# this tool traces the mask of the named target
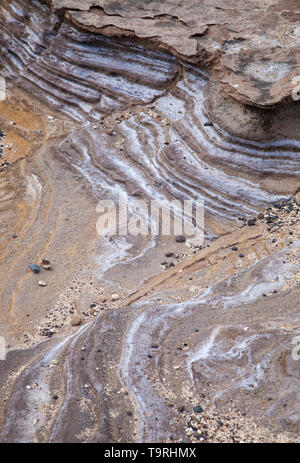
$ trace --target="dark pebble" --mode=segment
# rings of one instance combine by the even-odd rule
[[[193,410],[195,413],[202,413],[203,411],[203,407],[202,409],[201,405],[198,405],[194,407]]]
[[[255,219],[248,219],[247,221],[247,225],[250,226],[254,226],[255,224]]]
[[[185,242],[186,240],[186,239],[183,235],[179,235],[175,237],[175,241],[181,243],[181,242]]]
[[[47,336],[45,337],[51,338],[53,333],[50,331],[46,329],[44,329],[41,334],[43,336]]]
[[[32,272],[37,274],[38,273],[40,272],[40,268],[39,266],[35,264],[31,264],[30,266],[29,264],[29,268],[33,271]]]
[[[172,252],[167,252],[166,254],[165,252],[165,257],[170,258],[168,257],[173,257],[174,255],[174,253]]]

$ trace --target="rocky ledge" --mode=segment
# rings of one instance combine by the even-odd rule
[[[265,108],[281,102],[290,102],[297,89],[300,66],[300,28],[299,24],[300,12],[298,0],[207,0],[189,1],[167,0],[163,2],[134,0],[111,1],[106,0],[48,0],[54,11],[62,11],[77,27],[110,36],[125,37],[134,37],[151,42],[169,51],[185,61],[207,65],[211,68],[211,79],[218,81],[223,91],[243,103]]]

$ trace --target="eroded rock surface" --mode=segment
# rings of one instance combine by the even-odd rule
[[[131,0],[114,1],[106,0],[77,1],[67,0],[51,0],[53,10],[65,9],[67,17],[79,27],[109,36],[134,37],[147,40],[163,47],[180,57],[191,62],[209,66],[214,70],[213,77],[219,81],[224,91],[241,102],[263,107],[270,106],[282,101],[291,100],[291,94],[295,87],[300,70],[300,29],[298,23],[300,16],[297,0],[271,0],[257,1],[241,0],[235,1],[231,0],[217,1],[211,0],[185,1],[169,0],[164,2]]]
[[[241,100],[263,107],[286,98],[275,89],[281,79],[290,82],[298,60],[275,67],[274,79],[265,73],[263,82],[252,75],[256,62],[266,56],[269,71],[281,52],[275,45],[271,63],[267,57],[273,40],[293,53],[292,39],[286,38],[287,24],[294,24],[287,2],[224,2],[216,7],[210,2],[189,2],[189,8],[181,2],[94,2],[59,1],[46,4],[33,0],[2,0],[0,8],[0,71],[8,86],[5,100],[0,102],[1,155],[0,172],[0,335],[5,337],[9,351],[5,361],[0,360],[0,440],[4,442],[168,442],[220,440],[225,441],[296,441],[299,437],[299,363],[292,356],[293,340],[298,334],[299,316],[300,207],[299,202],[300,142],[297,103],[285,105],[272,112],[243,106]],[[135,199],[164,201],[191,199],[205,201],[204,243],[198,245],[170,236],[98,236],[96,224],[99,217],[98,200],[118,200],[120,193],[128,195],[131,218],[145,219],[136,206]],[[199,403],[203,409],[203,423],[193,410]],[[218,422],[227,416],[228,427],[221,433]],[[212,436],[205,420],[211,420],[218,429]],[[230,134],[223,130],[226,119],[233,129]],[[240,68],[244,52],[249,66]],[[218,79],[226,82],[222,88],[237,99],[222,92]],[[262,9],[272,25],[263,24]],[[40,273],[35,275],[30,267],[39,264]],[[235,61],[234,72],[223,63]],[[232,86],[241,78],[242,88]]]

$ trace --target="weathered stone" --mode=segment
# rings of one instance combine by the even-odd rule
[[[29,268],[33,271],[32,272],[37,274],[38,273],[40,272],[40,267],[36,264],[32,264],[28,266],[30,267]]]
[[[175,237],[175,241],[181,243],[186,241],[186,239],[183,235],[179,235]]]
[[[191,2],[187,0],[180,2],[174,0],[141,2],[136,0],[124,0],[120,2],[112,2],[108,0],[50,0],[54,10],[66,9],[66,16],[76,25],[84,29],[110,36],[125,37],[133,37],[145,39],[188,61],[210,66],[225,92],[241,102],[262,107],[270,106],[283,101],[292,100],[292,94],[296,94],[300,65],[299,36],[300,38],[299,13],[296,8],[298,0],[266,0],[262,2],[258,0],[224,0],[221,5],[216,0]]]
[[[52,266],[49,260],[45,259],[42,259],[41,266],[46,270],[52,270]]]
[[[248,219],[247,221],[247,225],[250,226],[254,226],[255,224],[255,220],[253,219]]]
[[[203,407],[202,409],[201,405],[198,405],[193,408],[194,413],[202,413],[203,411]]]
[[[82,320],[80,316],[78,315],[76,315],[72,317],[70,321],[70,324],[73,326],[77,326],[81,324]]]

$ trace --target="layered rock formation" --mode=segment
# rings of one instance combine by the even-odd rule
[[[194,406],[200,403],[206,410],[228,410],[246,429],[248,416],[257,421],[261,433],[246,435],[244,440],[296,440],[299,429],[299,364],[291,355],[298,326],[300,210],[295,192],[299,189],[299,108],[297,102],[291,102],[292,82],[298,67],[295,2],[206,2],[70,1],[4,0],[0,7],[1,74],[7,81],[7,98],[0,103],[0,128],[4,134],[0,176],[1,252],[0,333],[6,340],[9,352],[5,361],[0,360],[0,440],[22,442],[85,442],[215,440],[202,429],[198,433],[190,427]],[[205,240],[202,247],[175,241],[173,236],[125,236],[99,237],[96,227],[98,199],[117,201],[119,193],[128,194],[130,216],[137,220],[143,218],[134,201],[138,199],[161,201],[193,199],[205,204]],[[36,276],[28,267],[48,259],[53,270],[44,269]],[[224,432],[224,440],[239,440],[238,433]]]
[[[102,0],[81,1],[63,0],[51,0],[53,12],[63,10],[70,21],[83,29],[109,36],[130,37],[145,39],[169,51],[182,59],[202,65],[209,65],[213,71],[213,78],[218,80],[224,91],[241,102],[262,107],[267,107],[286,100],[291,100],[291,94],[295,87],[300,71],[300,30],[297,24],[300,17],[297,0],[268,1],[230,0],[221,1],[205,0],[185,1],[169,0],[164,2],[131,0],[118,1]]]

